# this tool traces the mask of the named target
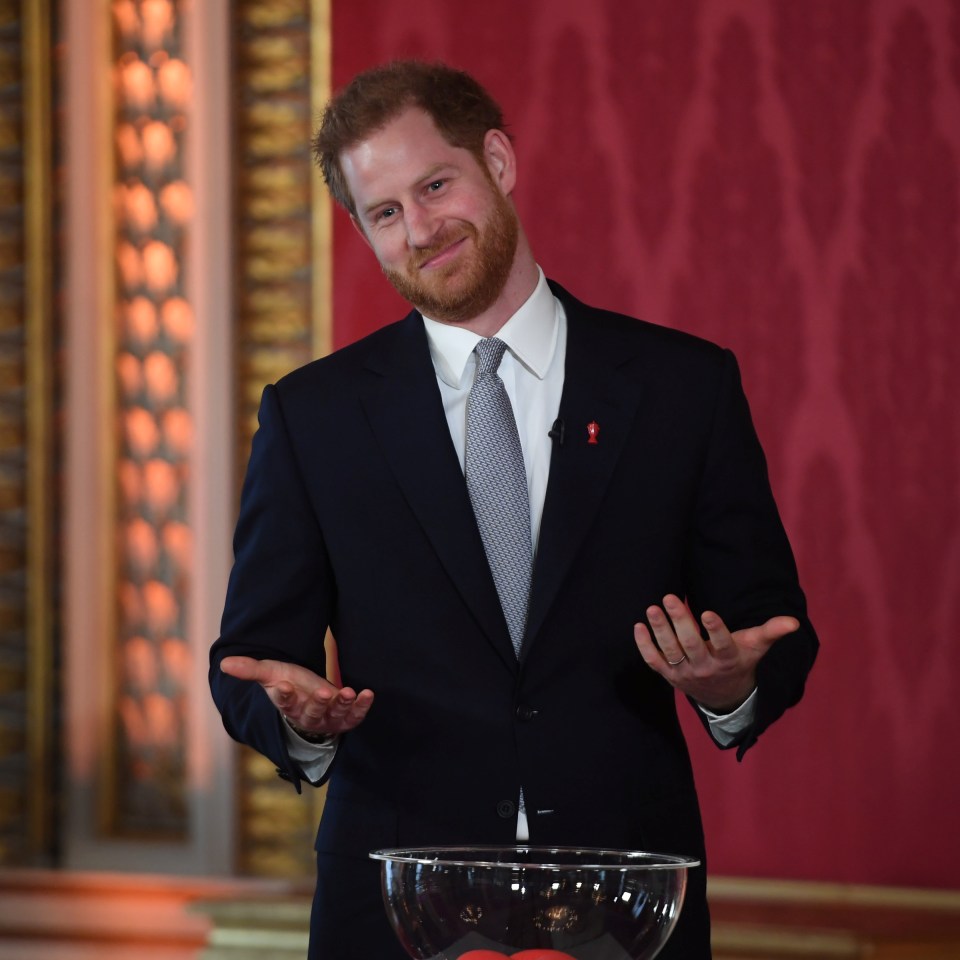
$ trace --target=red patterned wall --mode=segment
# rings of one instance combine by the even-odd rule
[[[714,873],[960,888],[960,590],[960,404],[951,387],[960,355],[960,0],[495,0],[469,5],[440,0],[340,0],[334,3],[334,80],[338,86],[358,69],[397,55],[442,58],[477,73],[506,106],[522,163],[517,203],[543,268],[584,299],[719,340],[736,350],[824,647],[803,705],[774,727],[742,764],[710,747],[698,725],[690,724]],[[340,345],[405,312],[344,218],[336,224],[336,340]]]

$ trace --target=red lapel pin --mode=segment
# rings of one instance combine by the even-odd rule
[[[596,421],[592,421],[587,424],[588,444],[594,445],[598,444],[598,436],[600,428],[598,423]]]

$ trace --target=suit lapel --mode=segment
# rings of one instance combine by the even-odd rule
[[[360,400],[378,443],[406,499],[438,555],[440,561],[485,634],[511,669],[516,669],[516,658],[477,528],[458,457],[451,440],[421,318],[413,312],[395,328],[397,336],[367,360],[368,379]]]
[[[640,403],[636,383],[629,380],[617,369],[634,358],[623,340],[594,320],[587,308],[555,286],[566,310],[568,323],[565,375],[559,414],[564,424],[563,444],[554,444],[534,571],[524,653],[532,646],[597,514]],[[589,442],[588,425],[594,422],[599,427],[595,445]]]
[[[459,461],[449,433],[421,318],[414,312],[394,328],[397,333],[367,360],[368,377],[360,399],[376,439],[404,495],[460,595],[505,663],[515,670],[516,659],[476,525]],[[589,309],[555,287],[565,306],[568,322],[565,376],[559,414],[566,428],[563,445],[554,444],[533,578],[523,660],[556,599],[597,514],[641,400],[635,383],[618,369],[634,359],[626,340],[597,322]],[[600,426],[596,444],[589,444],[587,427],[592,421]]]

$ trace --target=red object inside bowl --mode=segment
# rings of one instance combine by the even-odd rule
[[[549,949],[533,948],[511,954],[512,960],[575,960],[577,959],[564,952]]]
[[[484,949],[468,951],[460,956],[459,960],[575,960],[577,959],[564,952],[548,949],[535,948],[519,951],[511,955]]]

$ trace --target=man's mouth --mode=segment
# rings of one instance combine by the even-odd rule
[[[464,235],[450,242],[444,242],[435,246],[421,255],[417,267],[420,270],[432,269],[443,265],[457,256],[468,236]]]

